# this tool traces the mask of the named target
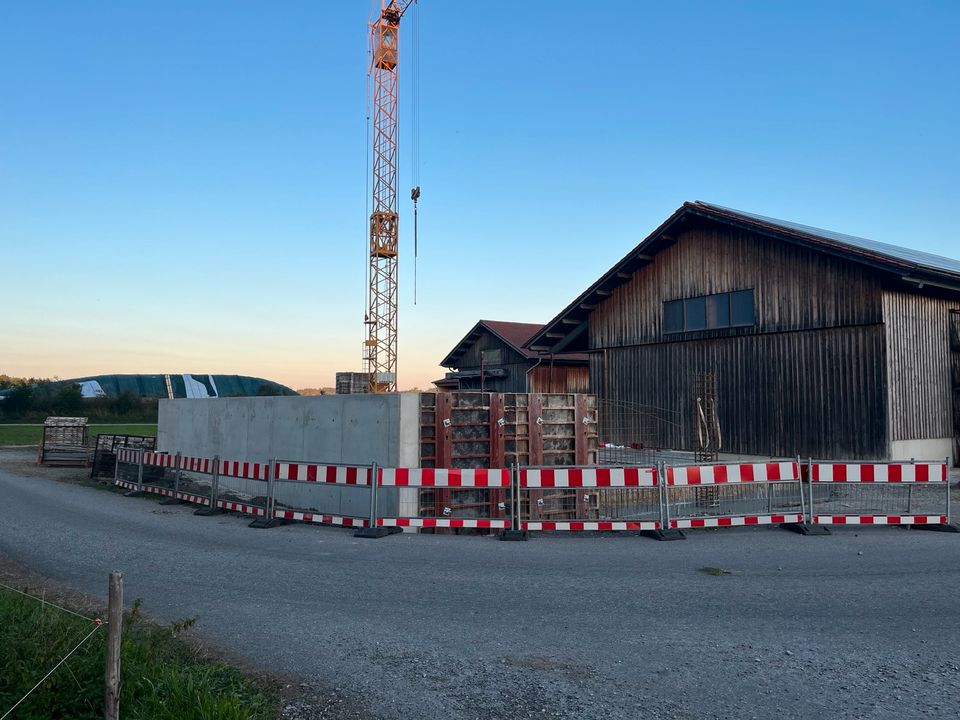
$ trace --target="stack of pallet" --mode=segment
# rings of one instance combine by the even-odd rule
[[[42,440],[39,447],[38,464],[46,465],[86,467],[88,463],[88,436],[87,417],[48,417],[44,424]]]

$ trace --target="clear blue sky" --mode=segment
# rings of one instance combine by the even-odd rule
[[[401,205],[400,386],[424,386],[442,373],[436,364],[478,318],[545,322],[687,199],[698,199],[956,257],[960,255],[954,212],[960,205],[960,2],[537,2],[421,0],[421,224],[418,304],[414,306],[409,201]],[[69,376],[100,372],[232,372],[265,376],[297,387],[331,385],[335,370],[360,368],[366,243],[365,44],[370,2],[166,0],[161,2],[7,0],[0,13],[0,373]],[[401,198],[409,197],[408,128],[402,128]],[[407,19],[401,63],[411,57]]]

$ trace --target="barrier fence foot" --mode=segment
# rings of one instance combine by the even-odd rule
[[[504,541],[527,541],[529,538],[528,531],[515,529],[504,529],[499,536],[499,540]]]
[[[182,500],[170,497],[166,497],[159,502],[160,505],[168,506],[171,505],[179,505],[186,503]]]
[[[196,509],[193,514],[199,516],[212,516],[219,515],[224,513],[224,511],[218,508],[208,507],[201,507]]]
[[[257,517],[247,526],[256,529],[268,529],[276,527],[283,523],[281,520],[274,518]]]
[[[640,535],[644,537],[649,537],[661,541],[685,540],[686,536],[681,530],[675,529],[658,529],[656,530],[644,530],[640,532]]]
[[[780,528],[803,535],[818,536],[827,535],[831,535],[829,528],[823,525],[819,525],[807,523],[785,523],[780,525]]]
[[[380,526],[376,527],[367,527],[356,530],[353,537],[373,539],[377,539],[401,532],[402,532],[402,528],[396,527],[387,527]]]
[[[946,524],[911,524],[909,527],[916,530],[923,530],[937,532],[960,533],[960,526],[953,523],[948,523]]]

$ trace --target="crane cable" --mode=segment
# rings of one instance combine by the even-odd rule
[[[420,17],[419,2],[414,1],[411,65],[412,73],[411,84],[411,198],[413,202],[414,270],[414,305],[417,305],[417,271],[418,249],[418,202],[420,195]]]

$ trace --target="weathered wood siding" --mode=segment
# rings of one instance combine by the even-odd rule
[[[593,311],[589,323],[590,349],[654,342],[680,341],[692,339],[877,323],[883,322],[880,281],[869,269],[819,252],[733,228],[717,226],[693,229],[680,233],[676,242],[656,255],[652,263],[639,270]],[[668,300],[754,288],[757,326],[748,328],[693,332],[671,337],[662,335],[663,302]]]
[[[718,377],[717,398],[724,452],[756,455],[882,459],[888,452],[885,405],[884,327],[877,325],[788,333],[771,333],[742,337],[640,345],[606,350],[606,398],[681,411],[681,428],[665,424],[659,430],[659,438],[666,447],[692,450],[695,442],[693,379],[696,372],[714,371]],[[590,356],[594,383],[602,382],[604,359],[602,353]]]
[[[802,455],[823,458],[885,458],[889,451],[883,293],[879,275],[868,268],[829,255],[727,226],[692,226],[598,306],[589,319],[589,347],[599,351],[591,355],[591,389],[604,399],[651,406],[679,413],[684,420],[668,440],[674,448],[693,449],[696,435],[693,419],[694,373],[712,371],[718,376],[718,406],[724,452],[782,456]],[[755,292],[756,326],[662,335],[663,301],[752,288]]]
[[[502,362],[497,364],[485,363],[484,369],[503,368],[507,373],[505,378],[484,378],[483,389],[489,392],[527,392],[526,371],[530,368],[531,362],[495,336],[488,332],[483,332],[461,358],[457,369],[461,371],[479,371],[481,366],[481,352],[487,350],[502,349]],[[461,390],[480,390],[480,379],[476,378],[464,378],[461,382]]]
[[[529,392],[544,393],[587,393],[589,389],[589,370],[587,366],[556,365],[550,365],[549,360],[545,360],[531,371],[529,376],[530,380]]]
[[[882,293],[887,344],[887,362],[889,382],[889,418],[892,441],[903,440],[945,438],[954,436],[953,409],[953,373],[951,353],[951,310],[960,310],[960,302],[930,297],[905,291],[887,290]]]

